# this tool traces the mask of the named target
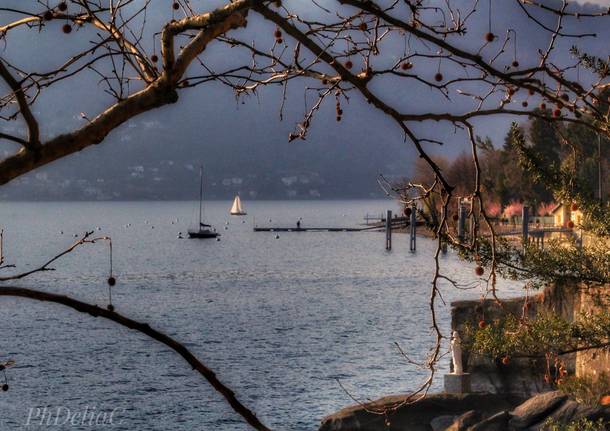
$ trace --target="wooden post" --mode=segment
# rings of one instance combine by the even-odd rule
[[[448,253],[447,252],[447,243],[446,241],[442,241],[441,246],[441,252],[444,254]],[[445,210],[446,206],[445,208],[444,204],[441,208],[441,220],[445,218],[446,215]]]
[[[392,218],[392,212],[391,210],[387,210],[386,221],[385,219],[386,235],[386,250],[391,250],[392,246],[392,224],[391,226]]]
[[[416,249],[416,231],[417,219],[417,215],[416,211],[417,209],[415,205],[413,205],[411,209],[412,209],[410,217],[410,251],[415,253]]]
[[[522,228],[523,244],[524,248],[528,243],[529,229],[529,207],[526,205],[524,205],[522,211]]]
[[[458,238],[460,242],[460,243],[464,242],[465,236],[465,223],[466,213],[465,208],[461,201],[460,200],[458,207]]]

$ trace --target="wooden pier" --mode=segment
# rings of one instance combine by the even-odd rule
[[[534,224],[529,224],[535,228],[528,230],[528,234],[534,236],[541,235],[547,233],[570,233],[574,230],[566,227],[554,226],[536,227]],[[494,227],[497,236],[523,236],[523,230],[521,227],[517,228],[512,226],[506,226],[498,225]]]
[[[335,227],[302,227],[298,228],[280,227],[254,227],[254,232],[356,232],[366,230],[371,230],[371,228],[357,228]]]
[[[263,227],[256,226],[252,229],[256,232],[332,232],[356,232],[382,230],[386,229],[386,222],[364,227],[302,227],[304,226],[296,227],[273,227],[275,226]],[[403,218],[392,218],[390,224],[392,229],[402,228],[406,227],[406,220]]]

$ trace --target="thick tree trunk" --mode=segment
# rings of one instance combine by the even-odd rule
[[[176,102],[178,98],[177,92],[165,83],[165,79],[159,79],[144,89],[115,104],[100,114],[85,126],[75,131],[57,136],[34,150],[23,148],[16,154],[2,161],[0,173],[0,185],[6,184],[13,179],[37,168],[74,153],[92,145],[101,143],[110,132],[133,117],[147,111],[167,104]]]

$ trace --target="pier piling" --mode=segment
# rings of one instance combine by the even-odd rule
[[[417,217],[416,210],[417,210],[415,205],[413,205],[411,209],[412,209],[410,216],[410,249],[411,253],[416,251],[416,233]]]
[[[458,208],[458,238],[461,244],[464,241],[465,237],[465,229],[466,209],[462,202],[460,202]]]
[[[523,244],[524,248],[527,246],[529,238],[528,239],[529,233],[529,206],[525,205],[524,204],[522,211],[522,232]]]
[[[386,221],[385,219],[386,240],[386,250],[391,250],[392,246],[392,212],[391,210],[387,210]]]

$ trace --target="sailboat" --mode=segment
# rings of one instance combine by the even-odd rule
[[[199,205],[199,223],[197,229],[189,229],[188,234],[189,238],[217,238],[220,234],[213,230],[211,225],[203,223],[202,217],[203,209],[203,167],[200,167],[200,182]]]
[[[235,198],[232,206],[230,210],[230,214],[232,215],[239,216],[247,215],[247,214],[243,209],[241,205],[241,201],[238,193]]]

